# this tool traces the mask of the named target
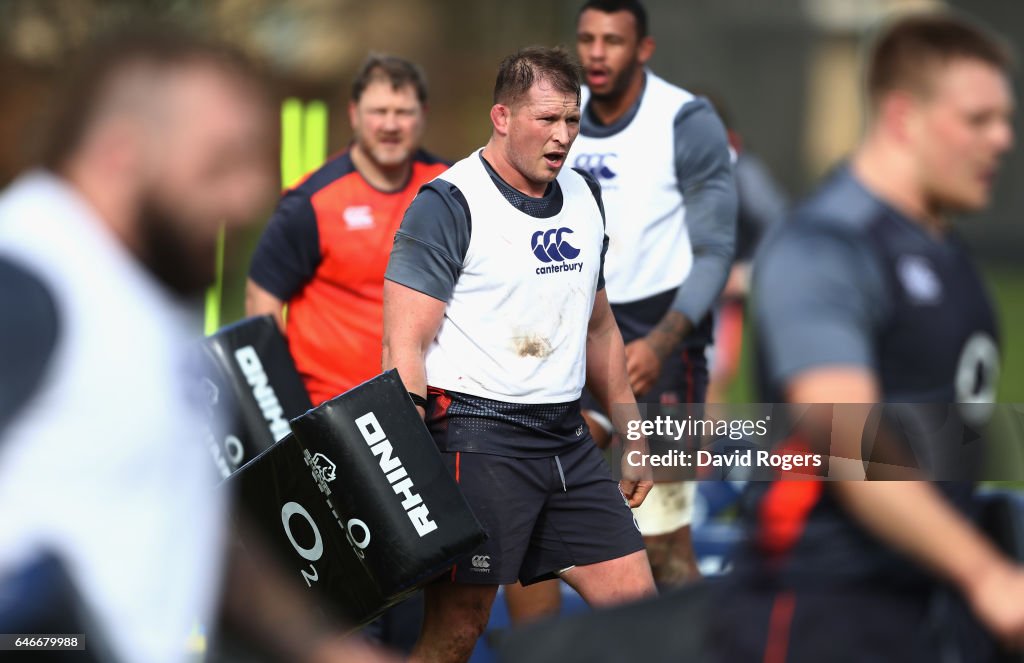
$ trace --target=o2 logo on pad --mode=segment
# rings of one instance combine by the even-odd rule
[[[617,173],[610,167],[617,158],[617,153],[590,153],[578,155],[574,161],[574,167],[586,171],[598,180],[610,180],[617,177]]]
[[[563,227],[544,231],[538,231],[533,234],[531,240],[531,250],[540,261],[545,263],[560,262],[577,258],[581,251],[574,247],[563,237],[574,232],[570,228]]]
[[[281,507],[281,520],[285,535],[296,553],[308,563],[309,572],[304,567],[299,569],[308,588],[319,581],[319,573],[315,565],[323,556],[325,549],[320,529],[306,508],[295,501],[289,501]],[[361,560],[365,558],[365,551],[371,540],[371,533],[365,522],[355,517],[344,523],[337,521],[343,527],[346,539],[354,552]],[[299,542],[295,535],[292,524],[295,516],[298,516],[298,520],[305,521],[306,527],[299,527],[303,534],[303,540],[308,540],[308,533],[312,533],[313,541],[309,546]]]

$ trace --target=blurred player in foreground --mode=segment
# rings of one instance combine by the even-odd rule
[[[1009,56],[999,40],[954,14],[924,14],[901,18],[884,30],[873,45],[867,66],[868,125],[858,150],[765,243],[755,262],[754,307],[770,396],[794,403],[912,403],[955,404],[942,410],[967,418],[972,411],[959,404],[993,401],[999,362],[996,320],[981,279],[950,222],[952,216],[987,206],[996,169],[1013,142]],[[993,656],[993,644],[980,626],[1007,646],[1024,647],[1024,569],[1001,554],[971,522],[972,486],[968,481],[865,481],[897,468],[860,449],[868,406],[835,407],[829,475],[842,481],[782,481],[754,484],[750,554],[735,565],[737,591],[715,603],[719,660],[822,661],[986,661]],[[939,425],[920,438],[927,447],[914,449],[918,459],[937,458],[963,447],[962,442],[939,438]],[[945,587],[953,587],[970,610],[941,596]],[[937,606],[945,606],[945,617],[936,621]],[[911,412],[924,416],[928,411],[920,404]]]
[[[131,25],[101,41],[77,60],[48,138],[42,168],[24,174],[0,196],[0,301],[5,317],[0,362],[4,366],[0,428],[0,630],[74,624],[86,633],[85,654],[95,660],[156,663],[186,660],[186,639],[196,621],[209,625],[226,575],[225,608],[265,649],[284,661],[355,660],[373,656],[364,646],[339,639],[334,627],[266,561],[262,550],[233,548],[224,565],[228,496],[216,488],[214,466],[202,442],[202,401],[188,389],[199,382],[189,359],[200,328],[194,303],[212,279],[218,227],[236,228],[255,217],[271,187],[269,99],[243,59],[228,50],[168,28]]]

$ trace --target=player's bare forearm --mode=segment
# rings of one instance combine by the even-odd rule
[[[629,421],[639,419],[640,415],[627,373],[625,352],[621,334],[615,321],[603,289],[595,299],[595,307],[588,327],[587,342],[587,387],[611,418],[614,428],[620,431],[627,430]],[[642,438],[638,443],[629,442],[631,449],[643,447],[642,451],[646,452],[646,441]]]
[[[1017,598],[1024,590],[1024,570],[1003,556],[977,529],[942,498],[933,484],[926,481],[860,481],[831,481],[828,486],[845,510],[864,527],[888,545],[902,552],[961,589],[982,622],[1006,644],[1018,647],[1024,646],[1024,607]],[[880,391],[876,377],[868,369],[845,366],[827,366],[805,372],[789,383],[787,390],[788,401],[799,403],[841,403],[831,422],[830,476],[865,477],[860,445],[867,409],[856,405],[877,402]],[[847,468],[834,468],[838,461],[846,462]]]
[[[867,529],[890,545],[917,560],[970,595],[975,583],[984,577],[986,570],[1005,566],[1008,562],[972,525],[942,498],[931,483],[924,481],[840,481],[831,484],[840,503]]]
[[[842,480],[828,483],[839,502],[862,525],[889,544],[916,559],[947,579],[967,589],[977,570],[1000,562],[1001,557],[983,537],[938,494],[934,486],[926,481],[856,481]],[[831,476],[864,477],[861,441],[870,403],[877,402],[881,394],[876,377],[867,368],[846,366],[825,366],[805,371],[791,380],[787,387],[787,400],[796,403],[838,403],[830,417],[830,466],[845,462],[849,467],[840,472],[830,472]]]
[[[446,304],[403,285],[390,281],[384,281],[384,313],[382,366],[383,370],[397,369],[406,389],[416,394],[426,397],[425,355],[441,324]]]
[[[383,346],[382,370],[397,369],[404,385],[407,390],[425,397],[426,391],[426,383],[424,362],[422,353],[417,347],[397,340],[392,336],[390,344],[386,339]]]
[[[627,431],[629,420],[638,420],[640,416],[628,378],[624,345],[605,293],[603,289],[597,293],[587,332],[586,367],[588,388],[612,419],[614,427],[620,431]],[[647,454],[646,438],[641,434],[632,439],[624,435],[622,439],[626,448],[621,468],[622,476],[619,487],[629,506],[635,508],[642,503],[653,484],[650,468],[644,464],[638,467],[628,463],[629,453],[634,450]]]
[[[871,370],[861,366],[825,365],[806,370],[791,379],[785,390],[787,402],[798,404],[837,404],[835,408],[830,407],[820,411],[810,410],[802,419],[803,433],[811,440],[814,451],[829,455],[829,477],[833,479],[864,479],[866,475],[862,454],[862,441],[866,423],[870,413],[870,405],[879,401],[881,392],[877,378]],[[881,478],[880,471],[891,468],[876,467],[872,475]],[[832,432],[823,438],[819,432],[823,430]],[[904,475],[896,478],[918,478]]]
[[[687,336],[693,329],[693,323],[684,315],[680,311],[670,310],[647,335],[645,339],[660,361],[664,361],[669,355],[675,346]]]
[[[245,305],[247,317],[259,316],[268,314],[273,316],[279,328],[283,332],[285,328],[285,322],[283,312],[284,302],[257,284],[251,279],[247,279]]]
[[[587,386],[604,410],[611,415],[617,428],[620,423],[614,421],[616,408],[612,406],[632,403],[635,408],[635,399],[628,380],[624,347],[621,335],[610,309],[604,290],[600,290],[595,300],[595,306],[587,329],[586,362]]]

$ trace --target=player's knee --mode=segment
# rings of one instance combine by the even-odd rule
[[[483,633],[487,623],[487,618],[481,619],[478,613],[461,613],[461,618],[446,620],[444,629],[430,648],[439,654],[436,660],[455,662],[468,660],[478,640]]]
[[[697,579],[701,576],[691,544],[689,527],[683,527],[671,533],[644,538],[655,583],[660,587],[674,587]]]
[[[465,652],[468,657],[476,641],[483,632],[488,622],[494,595],[489,593],[460,592],[458,596],[450,596],[431,602],[428,597],[426,620],[437,627],[431,635],[431,639],[440,640],[431,644],[445,650],[448,654],[442,660],[463,660],[460,654]]]
[[[477,601],[463,605],[459,611],[460,623],[464,625],[465,632],[470,635],[482,633],[488,622],[491,608],[491,602]]]
[[[467,653],[471,652],[480,636],[483,634],[487,624],[487,618],[481,619],[468,620],[459,625],[452,625],[452,638],[453,644],[458,651]]]

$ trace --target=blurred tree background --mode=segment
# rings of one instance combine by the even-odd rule
[[[496,0],[47,0],[0,0],[0,186],[30,164],[52,85],[76,47],[94,32],[134,17],[167,17],[229,40],[259,59],[279,101],[287,97],[325,100],[329,109],[329,152],[343,149],[351,138],[346,114],[351,76],[370,50],[405,56],[423,66],[431,86],[426,146],[444,156],[456,160],[484,142],[489,134],[488,112],[496,65],[508,52],[529,44],[562,44],[572,48],[578,1],[522,0],[513,3]],[[861,124],[858,59],[868,31],[893,10],[940,5],[936,0],[777,0],[755,3],[744,0],[646,0],[657,48],[651,67],[673,82],[711,92],[724,99],[746,146],[764,159],[789,194],[797,199],[846,153],[857,138]],[[1024,178],[1024,162],[1018,149],[1009,159],[998,183],[994,209],[958,224],[981,260],[1002,310],[1005,352],[1002,400],[1024,402],[1024,272],[1018,254],[1024,245],[1024,187],[1014,186]],[[228,238],[222,320],[228,322],[242,316],[245,273],[251,252],[263,224],[261,219],[250,231]],[[1024,39],[1024,5],[993,0],[950,2],[998,29],[1016,45]],[[733,397],[746,400],[752,393],[744,382],[733,389]]]

